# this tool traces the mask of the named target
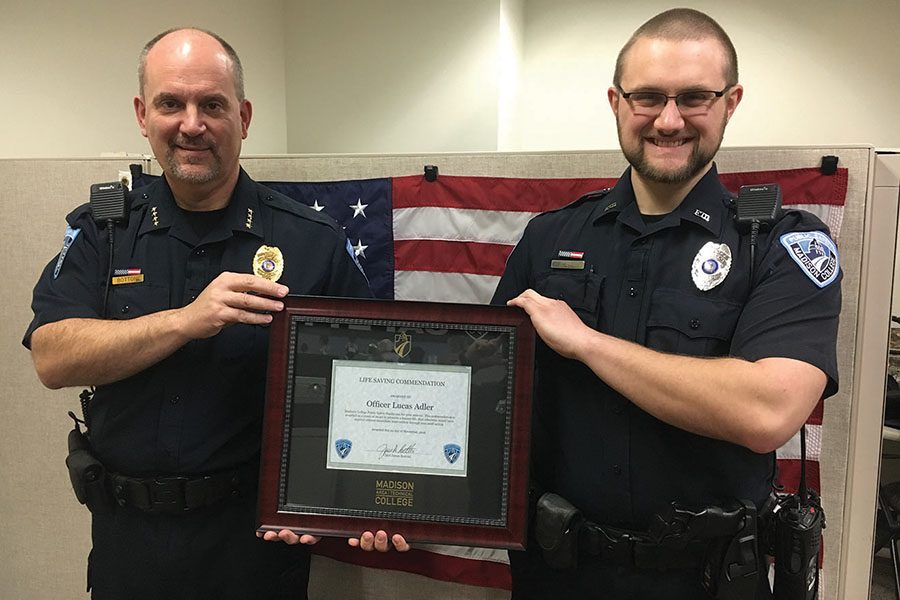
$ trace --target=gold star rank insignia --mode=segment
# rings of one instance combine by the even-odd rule
[[[283,272],[284,264],[283,256],[279,248],[262,245],[256,252],[252,263],[254,275],[273,281],[278,281]]]

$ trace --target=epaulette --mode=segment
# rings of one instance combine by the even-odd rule
[[[589,202],[597,201],[601,200],[612,191],[613,188],[603,188],[603,189],[591,191],[586,193],[571,203],[546,212],[549,213],[553,213],[559,211],[575,208]]]
[[[90,213],[90,203],[84,203],[73,210],[66,216],[66,220],[69,225],[75,225],[77,221],[84,217]]]
[[[304,219],[330,227],[336,231],[342,230],[333,218],[281,193],[259,184],[259,200],[265,203],[274,209],[289,213]]]

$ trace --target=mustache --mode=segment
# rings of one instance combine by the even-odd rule
[[[170,148],[181,147],[186,149],[197,150],[209,149],[214,150],[216,149],[216,145],[214,141],[204,136],[194,137],[188,137],[181,135],[179,135],[171,140],[169,144]]]

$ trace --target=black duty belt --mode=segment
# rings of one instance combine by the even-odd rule
[[[587,520],[582,526],[579,535],[579,550],[584,554],[601,557],[603,561],[612,564],[643,569],[653,569],[657,570],[695,568],[701,565],[709,545],[709,540],[693,540],[677,547],[673,545],[662,545],[652,540],[645,534],[599,525]]]
[[[218,503],[230,498],[245,496],[255,490],[257,479],[257,471],[255,467],[198,476],[175,476],[131,477],[119,474],[110,474],[109,478],[114,499],[119,506],[131,508],[146,512],[160,514],[181,514]]]

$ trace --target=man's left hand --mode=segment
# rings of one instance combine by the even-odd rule
[[[259,532],[256,533],[257,537],[264,539],[266,541],[280,541],[290,545],[301,544],[311,545],[316,543],[322,538],[308,534],[304,534],[298,535],[292,531],[287,529],[283,529],[277,532],[273,531]]]
[[[520,307],[527,312],[540,338],[553,350],[564,357],[578,359],[584,345],[592,332],[564,301],[552,299],[541,295],[533,290],[528,289],[515,298],[508,301],[507,305]]]
[[[349,546],[358,547],[366,552],[374,550],[380,552],[388,552],[392,546],[400,552],[405,552],[409,550],[410,546],[402,535],[395,534],[389,538],[385,531],[381,530],[374,533],[367,531],[362,534],[359,538],[352,538],[348,539]]]

